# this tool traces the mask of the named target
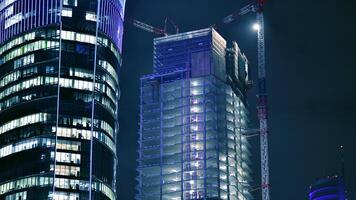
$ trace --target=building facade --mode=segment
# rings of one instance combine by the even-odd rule
[[[119,70],[121,63],[124,6],[126,0],[0,0],[0,200],[80,200],[95,199],[112,200],[116,199],[116,175],[117,167],[116,138],[119,129],[117,121],[119,92]]]
[[[219,200],[224,199],[233,200],[252,199],[249,190],[250,174],[249,163],[249,144],[244,134],[248,129],[248,113],[246,102],[246,94],[249,83],[247,58],[241,52],[236,43],[228,48],[225,40],[213,29],[205,29],[154,39],[154,73],[141,77],[140,117],[138,172],[137,200],[179,200],[184,199]]]
[[[310,200],[346,200],[346,192],[345,185],[343,177],[335,176],[331,176],[333,177],[328,177],[317,180],[315,183],[310,186],[309,197]]]

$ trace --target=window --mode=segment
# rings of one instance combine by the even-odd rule
[[[0,5],[0,10],[2,10],[9,5],[15,2],[17,0],[5,0],[1,2]]]
[[[45,69],[47,74],[52,74],[56,73],[55,68],[54,66],[46,66],[46,68]]]
[[[19,13],[11,17],[6,20],[5,21],[5,29],[6,29],[15,24],[20,22],[23,18],[22,12]]]
[[[34,54],[32,54],[21,58],[14,61],[14,69],[16,69],[27,65],[30,64],[34,63]]]
[[[29,76],[37,73],[37,67],[33,67],[23,70],[23,77]]]
[[[36,138],[34,139],[29,139],[18,142],[4,147],[0,148],[0,158],[3,157],[22,151],[39,147],[39,146],[44,147],[49,147],[54,146],[54,140],[47,138]]]
[[[74,138],[78,138],[88,140],[90,140],[91,136],[91,131],[89,130],[74,128],[58,127],[57,135],[61,137]],[[110,138],[105,134],[103,132],[93,131],[93,137],[97,139],[108,146],[115,154],[116,151],[116,147],[112,139]],[[56,127],[52,127],[52,132],[54,132],[56,131]]]
[[[70,153],[62,152],[57,152],[56,155],[56,161],[58,162],[71,163],[80,164],[81,162],[81,155],[79,154]]]
[[[85,15],[86,20],[91,21],[92,21],[96,22],[96,18],[97,18],[96,14],[92,12],[86,12],[86,17]]]
[[[63,0],[63,5],[69,6],[73,6],[77,7],[78,5],[78,1],[76,0]]]
[[[24,192],[20,192],[6,196],[5,199],[6,200],[27,200],[27,193],[25,190]]]
[[[62,39],[67,40],[73,40],[71,41],[75,40],[75,32],[67,31],[62,31],[62,36],[61,34]]]
[[[64,140],[57,140],[57,149],[65,150],[78,151],[80,150],[80,144],[81,144],[80,142]]]
[[[36,176],[32,177],[29,177],[1,184],[0,187],[0,195],[7,193],[14,190],[19,189],[27,188],[35,186],[48,186],[52,184],[53,182],[53,178],[47,177],[43,177]]]
[[[6,97],[14,93],[25,90],[29,88],[30,88],[44,84],[43,83],[43,77],[42,77],[39,76],[34,78],[26,80],[17,84],[7,88],[1,92],[0,93],[0,100],[1,100]]]
[[[0,80],[0,87],[3,87],[10,83],[15,81],[19,79],[21,74],[20,71],[17,71],[13,72],[7,75],[1,79]]]
[[[53,200],[78,200],[79,198],[79,194],[77,193],[70,193],[60,192],[56,192],[53,196]]]
[[[78,177],[80,174],[80,167],[73,166],[57,165],[55,171],[57,175],[70,176],[74,176]]]
[[[72,9],[70,8],[63,7],[62,12],[62,16],[67,17],[72,17]]]
[[[43,122],[47,121],[48,114],[46,113],[37,113],[35,114],[34,114],[22,117],[8,122],[0,126],[0,135],[6,132],[16,128],[30,124],[38,123],[39,122]]]
[[[49,41],[42,40],[34,42],[22,46],[16,49],[15,49],[8,53],[0,59],[0,64],[2,64],[17,57],[21,56],[28,53],[42,49],[49,49],[54,48],[59,46],[59,42]]]

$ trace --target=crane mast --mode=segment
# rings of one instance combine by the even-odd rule
[[[261,182],[262,196],[262,200],[270,200],[269,181],[269,166],[268,143],[268,118],[267,95],[266,78],[265,55],[265,48],[264,25],[264,18],[262,5],[260,5],[256,13],[257,22],[259,26],[257,31],[257,35],[258,42],[257,40],[258,62],[258,89],[259,89],[257,110],[259,119],[261,155]]]

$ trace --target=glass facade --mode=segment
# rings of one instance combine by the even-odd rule
[[[248,111],[246,105],[246,94],[248,78],[248,65],[246,57],[240,51],[236,43],[228,48],[225,40],[211,28],[180,34],[154,39],[154,73],[141,77],[140,119],[138,171],[138,193],[135,199],[142,200],[178,200],[185,199],[218,200],[222,199],[235,200],[243,200],[252,198],[249,192],[250,175],[249,144],[244,134],[248,128]]]
[[[0,195],[0,200],[80,200],[95,199],[112,200],[116,199],[116,179],[117,163],[116,140],[118,132],[118,102],[120,94],[119,81],[119,69],[122,63],[121,57],[122,47],[124,0],[0,0]]]

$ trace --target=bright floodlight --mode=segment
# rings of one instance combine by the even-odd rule
[[[256,23],[253,25],[253,30],[258,31],[259,31],[261,27],[260,24]]]

